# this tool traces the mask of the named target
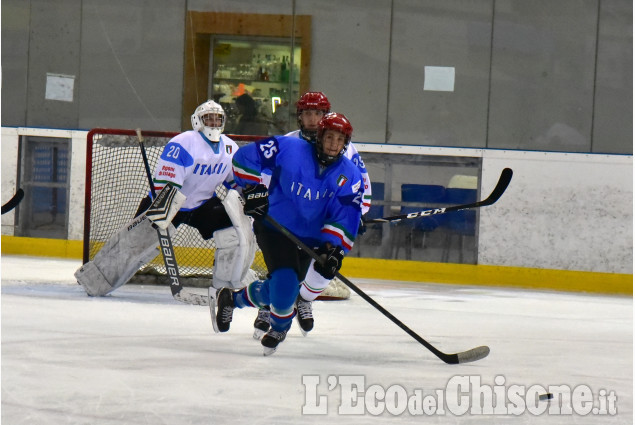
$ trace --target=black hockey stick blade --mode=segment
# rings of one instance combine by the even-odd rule
[[[19,188],[15,194],[8,202],[1,206],[1,214],[4,214],[9,212],[15,208],[22,200],[24,196],[24,192],[22,188]]]
[[[452,354],[443,353],[412,330],[349,280],[338,272],[336,276],[352,290],[374,307],[417,341],[443,361],[448,364],[455,364],[471,362],[479,360],[487,356],[490,351],[488,346],[480,346],[463,352]],[[269,216],[265,216],[265,220],[276,229],[284,235],[310,256],[317,262],[322,262],[322,259],[309,247],[301,241],[287,229]]]
[[[403,219],[411,219],[428,216],[443,214],[454,211],[482,207],[491,205],[498,201],[507,188],[512,179],[513,173],[512,169],[506,167],[502,172],[498,182],[493,190],[487,198],[483,200],[468,204],[447,207],[435,208],[411,213],[368,220],[363,222],[369,224],[375,223],[397,222]]]

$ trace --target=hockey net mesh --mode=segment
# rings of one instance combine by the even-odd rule
[[[141,201],[149,192],[149,184],[142,157],[136,130],[94,129],[88,133],[87,160],[86,208],[84,238],[84,262],[90,261],[113,234],[134,217]],[[196,229],[184,224],[171,235],[180,274],[185,285],[206,287],[211,284],[215,247],[214,239],[204,240]],[[178,133],[143,131],[144,145],[152,173],[164,146]],[[139,283],[169,284],[161,254],[154,259],[139,270],[131,281]],[[334,280],[322,294],[320,299],[345,299],[350,297],[350,292],[344,284]],[[262,253],[258,249],[252,268],[263,279],[267,273]],[[240,146],[257,139],[253,136],[244,136],[232,135],[231,138]]]

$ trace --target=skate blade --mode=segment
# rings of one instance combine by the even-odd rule
[[[267,331],[265,331],[255,328],[254,331],[253,335],[253,339],[258,340],[259,340],[263,337],[266,332]]]
[[[216,289],[210,286],[208,290],[209,302],[210,314],[213,327],[215,333],[220,333],[220,331],[217,324],[216,317]]]
[[[277,347],[272,348],[268,347],[263,347],[263,356],[267,356],[271,355],[275,353],[277,349]]]
[[[306,337],[308,335],[309,331],[305,331],[302,327],[300,323],[298,316],[296,314],[296,318],[298,318],[296,321],[298,325],[298,329],[299,328],[301,333],[303,337]]]

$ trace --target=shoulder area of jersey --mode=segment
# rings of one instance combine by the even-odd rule
[[[221,134],[220,136],[220,140],[226,144],[230,144],[237,145],[236,141],[235,141],[231,138],[228,136],[224,134]]]
[[[311,146],[311,144],[305,140],[300,137],[299,134],[295,135],[291,133],[284,135],[271,136],[269,139],[272,137],[276,139],[279,143],[283,144],[287,144],[296,145],[299,147]]]
[[[199,138],[201,137],[197,131],[192,130],[188,130],[178,134],[171,139],[170,142],[178,143],[182,145],[189,143],[197,143]]]
[[[345,174],[351,181],[356,181],[361,179],[361,173],[356,165],[352,161],[352,160],[345,156],[343,156],[334,164],[337,168],[337,172]]]

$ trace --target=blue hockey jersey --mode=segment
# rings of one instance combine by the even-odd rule
[[[289,230],[309,246],[318,246],[326,242],[343,247],[346,252],[351,250],[356,236],[361,215],[361,206],[363,194],[362,179],[359,169],[348,159],[344,157],[327,167],[321,167],[318,163],[314,145],[289,136],[275,136],[240,147],[232,162],[235,181],[240,186],[260,184],[262,171],[273,176],[269,188],[269,215]]]

